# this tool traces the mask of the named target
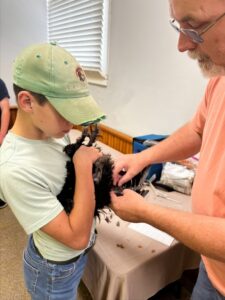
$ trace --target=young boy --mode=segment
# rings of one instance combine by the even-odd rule
[[[18,110],[16,120],[12,128],[6,136],[0,150],[0,198],[7,202],[14,214],[29,236],[28,244],[24,252],[24,272],[26,285],[32,299],[45,300],[43,299],[72,300],[76,299],[77,288],[84,270],[86,259],[86,252],[94,242],[94,225],[93,218],[95,205],[94,186],[92,176],[92,165],[101,154],[95,148],[82,146],[75,154],[73,158],[76,175],[76,181],[74,199],[74,207],[68,216],[57,198],[64,184],[67,156],[62,150],[69,141],[67,134],[74,124],[94,123],[102,119],[104,115],[89,93],[86,78],[82,69],[72,55],[62,48],[54,44],[45,44],[31,45],[22,52],[15,61],[13,75],[14,89],[18,105]]]

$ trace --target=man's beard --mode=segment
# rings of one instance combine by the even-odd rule
[[[188,53],[189,57],[193,59],[198,60],[199,65],[204,76],[209,77],[220,76],[224,76],[225,74],[225,67],[223,66],[217,65],[214,63],[212,61],[207,55],[199,53],[197,50],[192,50],[194,51],[188,51]]]

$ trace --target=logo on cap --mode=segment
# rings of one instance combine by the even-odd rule
[[[85,77],[86,79],[85,74],[82,68],[80,67],[79,66],[76,70],[76,75],[79,77],[80,81],[85,81]]]

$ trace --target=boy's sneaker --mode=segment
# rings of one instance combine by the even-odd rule
[[[0,209],[6,207],[7,205],[7,203],[0,199]]]

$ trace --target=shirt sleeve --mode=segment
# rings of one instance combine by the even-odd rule
[[[191,122],[192,122],[193,129],[198,133],[202,135],[204,130],[205,124],[207,117],[208,110],[211,103],[210,102],[212,97],[211,96],[216,86],[220,79],[219,77],[214,77],[216,78],[211,79],[208,84],[203,98],[199,105],[197,110]]]
[[[17,219],[28,235],[39,229],[48,223],[58,215],[63,209],[62,205],[58,200],[55,195],[53,195],[48,186],[41,178],[40,174],[37,174],[33,169],[29,170],[24,168],[20,168],[7,164],[7,168],[4,168],[4,175],[1,179],[2,192],[6,200]]]

